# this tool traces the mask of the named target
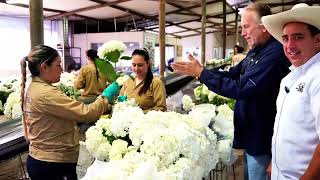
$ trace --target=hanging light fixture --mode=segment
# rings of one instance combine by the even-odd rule
[[[29,4],[29,0],[6,0],[6,3],[9,4]]]

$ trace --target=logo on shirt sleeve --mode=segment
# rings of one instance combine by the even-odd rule
[[[296,88],[297,91],[299,92],[303,92],[303,90],[305,86],[305,82],[301,82],[303,83],[299,83]]]

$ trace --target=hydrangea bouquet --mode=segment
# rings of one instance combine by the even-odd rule
[[[97,160],[88,170],[84,180],[91,179],[164,179],[189,180],[200,179],[208,174],[210,170],[214,168],[219,159],[219,155],[217,147],[217,137],[214,131],[210,130],[208,120],[212,120],[215,114],[209,114],[206,117],[198,115],[203,113],[206,109],[195,112],[191,115],[181,114],[174,112],[151,111],[146,114],[136,105],[129,101],[118,103],[120,107],[114,111],[111,119],[100,119],[95,126],[90,127],[86,133],[86,139],[85,143],[88,150]],[[130,137],[126,140],[124,137]]]
[[[114,81],[120,76],[120,73],[117,73],[114,68],[112,64],[113,63],[117,63],[120,59],[125,60],[129,60],[132,58],[128,56],[121,56],[124,51],[126,50],[126,46],[123,42],[115,40],[112,40],[105,43],[100,47],[98,49],[98,57],[100,58],[96,58],[96,65],[102,74],[106,76],[109,80],[113,82]]]

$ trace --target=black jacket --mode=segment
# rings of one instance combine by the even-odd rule
[[[281,44],[272,37],[267,43],[262,46],[253,49],[249,51],[245,59],[236,66],[227,71],[222,72],[216,71],[211,71],[206,69],[201,73],[200,80],[203,83],[211,90],[220,95],[231,98],[236,99],[234,115],[234,127],[235,127],[233,147],[237,149],[245,149],[248,154],[253,155],[271,155],[271,142],[276,112],[276,100],[279,90],[281,79],[288,74],[289,70],[288,68],[290,64],[283,51]]]

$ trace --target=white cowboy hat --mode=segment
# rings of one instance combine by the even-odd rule
[[[262,22],[265,27],[271,35],[277,39],[278,41],[282,43],[282,37],[283,29],[286,24],[290,22],[300,22],[312,25],[320,30],[320,20],[319,16],[320,10],[320,6],[310,6],[304,3],[294,5],[291,10],[286,11],[272,15],[270,15],[262,17]]]

